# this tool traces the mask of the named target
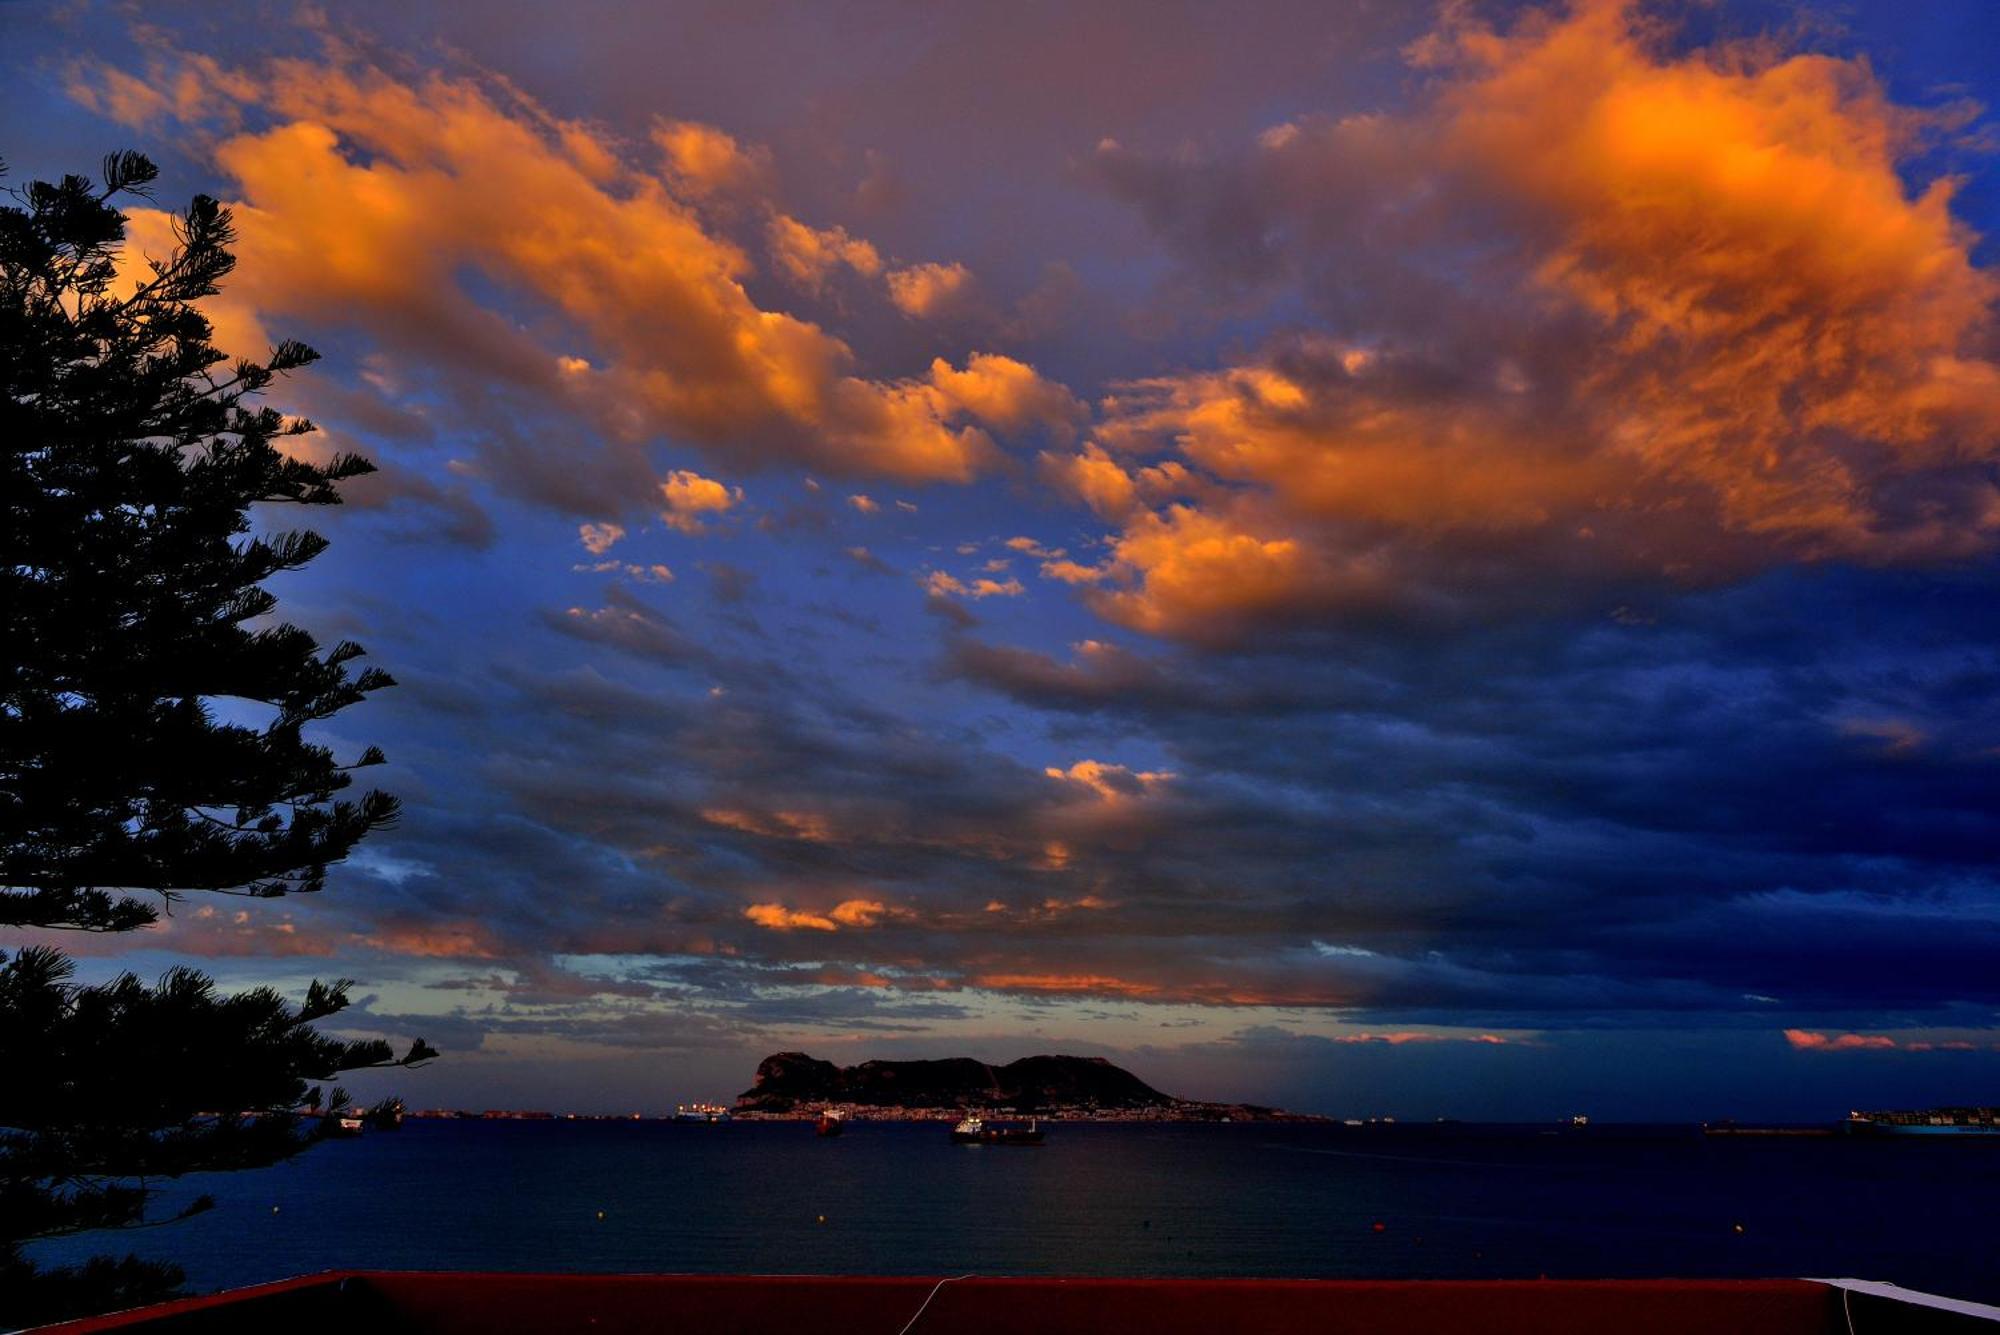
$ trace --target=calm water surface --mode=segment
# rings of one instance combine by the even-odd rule
[[[674,1272],[1366,1277],[1860,1276],[1981,1301],[2000,1300],[2000,1141],[1707,1140],[1691,1129],[1600,1128],[1558,1135],[1539,1127],[1055,1126],[1040,1149],[950,1145],[942,1125],[854,1124],[840,1139],[818,1140],[808,1124],[426,1122],[321,1147],[273,1170],[201,1176],[170,1185],[167,1208],[205,1190],[219,1200],[213,1212],[167,1228],[41,1243],[32,1254],[50,1263],[108,1250],[176,1260],[199,1291],[337,1267]]]

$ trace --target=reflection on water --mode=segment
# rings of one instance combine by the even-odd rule
[[[837,1140],[816,1137],[810,1124],[412,1122],[404,1130],[326,1146],[276,1169],[186,1179],[161,1204],[209,1191],[219,1199],[215,1211],[169,1228],[40,1244],[32,1254],[49,1262],[127,1249],[180,1262],[198,1290],[344,1267],[685,1272],[1485,1277],[1699,1275],[1858,1275],[1984,1301],[2000,1300],[1994,1257],[2000,1146],[1977,1142],[1713,1141],[1686,1129],[1552,1134],[1539,1127],[1052,1126],[1046,1147],[952,1146],[942,1126],[855,1123]]]

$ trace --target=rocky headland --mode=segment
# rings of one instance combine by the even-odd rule
[[[902,1061],[873,1060],[846,1067],[796,1051],[769,1055],[759,1064],[752,1087],[737,1098],[732,1114],[739,1118],[776,1120],[810,1117],[829,1107],[851,1116],[879,1120],[930,1120],[956,1117],[967,1111],[1065,1120],[1138,1121],[1321,1121],[1259,1105],[1204,1102],[1167,1095],[1103,1058],[1062,1055],[1033,1056],[996,1066],[969,1057]]]

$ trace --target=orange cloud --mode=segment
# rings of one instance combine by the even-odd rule
[[[985,914],[1009,915],[1020,920],[1032,922],[1084,913],[1106,912],[1118,906],[1113,901],[1092,892],[1072,899],[1049,897],[1014,908],[999,900],[991,900],[982,908]],[[1051,841],[1045,846],[1042,865],[1053,870],[1061,870],[1069,861],[1069,851],[1060,841]]]
[[[1113,996],[1150,997],[1162,991],[1158,986],[1106,975],[1064,974],[989,973],[972,976],[971,985],[992,990],[1063,994],[1082,993]]]
[[[757,925],[776,931],[806,930],[832,932],[845,928],[864,929],[878,925],[884,918],[898,916],[882,901],[858,899],[844,900],[826,913],[791,909],[779,903],[751,904],[744,909],[743,916]]]
[[[395,921],[382,924],[369,933],[354,937],[361,944],[393,954],[429,958],[494,959],[502,954],[500,944],[489,928],[477,922],[416,922]]]
[[[1890,556],[1902,547],[1960,547],[1949,532],[1883,533],[1878,481],[1884,476],[1957,461],[1966,445],[1990,457],[2000,430],[2000,369],[1978,349],[2000,287],[1970,259],[1971,234],[1949,212],[1955,182],[1939,179],[1913,196],[1898,170],[1921,121],[1892,103],[1864,63],[1814,55],[1781,59],[1746,45],[1671,60],[1654,53],[1626,3],[1592,0],[1562,23],[1531,22],[1509,37],[1473,27],[1442,37],[1469,80],[1446,100],[1450,147],[1494,173],[1498,186],[1543,212],[1555,230],[1534,274],[1539,285],[1597,314],[1612,339],[1613,362],[1594,371],[1595,385],[1625,404],[1630,424],[1607,443],[1618,456],[1650,474],[1687,480],[1714,497],[1724,525],[1796,540],[1808,551]],[[1989,542],[2000,514],[1986,512],[1970,537]]]
[[[1113,543],[1111,561],[1103,573],[1119,576],[1125,582],[1091,592],[1090,603],[1109,618],[1140,630],[1196,638],[1229,633],[1242,623],[1304,610],[1380,600],[1389,593],[1393,575],[1371,556],[1329,551],[1299,531],[1274,527],[1249,506],[1233,514],[1176,504],[1164,512],[1142,511]],[[1057,576],[1090,573],[1057,567]]]
[[[1004,432],[1021,432],[1038,425],[1066,438],[1089,417],[1089,410],[1064,387],[1041,377],[1031,366],[1010,357],[976,352],[968,358],[964,371],[956,370],[942,358],[932,361],[929,379],[940,395],[942,404],[949,404]]]
[[[842,227],[818,229],[785,215],[779,214],[772,217],[767,227],[767,240],[771,254],[780,269],[797,284],[808,291],[819,291],[835,269],[845,266],[864,276],[873,277],[881,271],[882,261],[876,248],[865,240],[853,237]]]
[[[670,527],[687,534],[699,534],[705,531],[704,521],[708,516],[723,514],[741,501],[743,494],[741,487],[733,488],[688,470],[675,470],[658,486],[666,507],[660,516]]]
[[[287,912],[277,917],[204,905],[190,913],[163,919],[154,930],[172,936],[172,950],[204,957],[323,957],[335,954],[340,944],[339,936],[308,923],[303,931]],[[87,951],[88,942],[72,946],[65,938],[76,934],[50,931],[45,942],[76,954]]]
[[[196,53],[178,53],[172,63],[156,57],[150,60],[144,79],[110,67],[81,65],[71,70],[65,91],[82,105],[130,128],[146,128],[170,119],[219,119],[232,124],[236,117],[235,102],[255,98],[256,82],[224,67],[213,58]]]
[[[1006,539],[1004,546],[1008,549],[1038,559],[1056,559],[1068,555],[1065,549],[1047,547],[1034,538],[1023,536]],[[961,552],[966,554],[975,549],[961,547]]]
[[[811,972],[805,980],[823,986],[838,986],[907,991],[954,991],[961,985],[954,980],[940,976],[830,966]]]
[[[1847,1033],[1835,1036],[1824,1033],[1793,1028],[1783,1030],[1784,1039],[1795,1049],[1813,1051],[1886,1050],[1901,1047],[1896,1039],[1888,1035],[1870,1035]]]
[[[662,152],[669,175],[683,193],[697,198],[710,199],[733,196],[761,198],[770,194],[773,172],[768,152],[760,147],[747,148],[718,127],[690,121],[662,121],[653,128],[652,140]],[[596,156],[596,161],[607,161],[609,156]]]
[[[1100,972],[1059,972],[1036,968],[1032,961],[1010,962],[1002,966],[989,965],[966,976],[964,985],[992,990],[1125,999],[1150,1003],[1229,1007],[1319,1008],[1351,1006],[1363,1000],[1357,993],[1308,984],[1261,986],[1239,981],[1201,980],[1154,980]],[[1399,1031],[1392,1033],[1367,1033],[1335,1041],[1397,1045],[1416,1042],[1451,1041],[1492,1044],[1522,1041],[1493,1034],[1438,1033],[1431,1031]],[[1010,920],[1016,915],[998,900],[986,904],[985,915],[991,920]]]
[[[1039,568],[1043,577],[1074,585],[1091,584],[1104,580],[1109,572],[1105,567],[1087,566],[1068,560],[1044,561]]]
[[[954,596],[981,599],[994,596],[1016,597],[1025,593],[1025,587],[1018,579],[996,580],[989,577],[977,577],[968,583],[944,571],[932,571],[925,577],[924,584],[927,593],[934,597]]]
[[[1138,501],[1137,490],[1131,474],[1093,441],[1076,453],[1069,455],[1046,454],[1042,458],[1042,473],[1058,491],[1084,503],[1102,517],[1116,521],[1131,513]]]
[[[1782,1033],[1786,1041],[1794,1050],[1835,1052],[1892,1050],[1913,1053],[1980,1051],[1985,1048],[2000,1052],[2000,1042],[1984,1043],[1965,1038],[1943,1038],[1909,1039],[1886,1034],[1843,1033],[1838,1035],[1789,1027]]]
[[[811,843],[828,843],[836,840],[836,832],[829,818],[819,813],[806,811],[782,811],[763,813],[737,808],[712,807],[701,810],[702,818],[711,823],[766,837],[779,838]]]
[[[1992,549],[2000,537],[2000,501],[1989,472],[2000,451],[2000,369],[1992,354],[2000,279],[1972,261],[1973,234],[1951,214],[1954,181],[1907,187],[1904,169],[1932,119],[1892,103],[1863,61],[1781,54],[1768,42],[1677,53],[1622,0],[1584,0],[1495,32],[1449,6],[1444,27],[1414,49],[1435,91],[1417,112],[1288,125],[1261,136],[1243,164],[1258,203],[1237,202],[1263,230],[1323,251],[1346,215],[1323,201],[1329,191],[1393,201],[1404,232],[1354,238],[1432,285],[1419,314],[1386,290],[1343,331],[1291,336],[1237,367],[1162,376],[1118,388],[1081,451],[1043,456],[1043,477],[1117,526],[1110,563],[1058,567],[1054,577],[1092,582],[1098,610],[1136,629],[1197,638],[1256,621],[1310,618],[1438,586],[1463,595],[1468,570],[1499,583],[1537,572],[1699,579],[1784,560],[1944,561]],[[1486,256],[1475,273],[1428,268],[1422,245]],[[1132,170],[1114,144],[1106,170]]]
[[[611,523],[586,523],[579,526],[579,539],[588,552],[594,555],[602,555],[626,535],[623,526]]]
[[[948,264],[927,263],[889,272],[886,281],[892,303],[905,314],[915,319],[934,320],[946,318],[965,309],[971,301],[975,290],[973,273],[963,264],[953,262]]]
[[[1499,1035],[1484,1033],[1471,1035],[1425,1031],[1393,1031],[1381,1033],[1366,1032],[1336,1035],[1331,1041],[1342,1044],[1380,1044],[1395,1046],[1418,1043],[1451,1042],[1465,1042],[1484,1045],[1506,1045],[1511,1041]]]
[[[594,419],[607,440],[596,496],[623,497],[646,471],[645,442],[667,433],[745,467],[777,457],[843,475],[964,483],[998,459],[981,414],[1018,421],[1024,403],[1061,400],[1029,370],[1008,393],[976,394],[956,377],[983,378],[977,358],[962,372],[938,362],[929,381],[878,381],[855,374],[850,347],[814,323],[756,305],[742,286],[751,264],[743,252],[711,229],[694,206],[723,194],[767,195],[765,158],[709,126],[663,123],[653,136],[667,163],[661,176],[628,164],[612,141],[584,123],[560,120],[516,92],[435,73],[409,84],[337,54],[324,61],[276,60],[260,76],[234,75],[218,87],[238,115],[255,112],[272,123],[258,130],[223,133],[213,157],[235,185],[240,264],[228,291],[235,328],[249,334],[265,318],[359,325],[387,345],[458,375],[473,374]],[[515,455],[489,462],[525,492],[575,495],[590,462],[573,453],[558,464]],[[590,356],[540,347],[534,329],[559,321],[588,339]],[[478,286],[497,286],[551,319],[530,322],[487,305]],[[134,235],[165,234],[167,219],[140,210]],[[852,238],[840,244],[850,264],[867,260]]]
[[[760,926],[777,931],[810,930],[830,932],[838,930],[837,925],[827,916],[789,909],[779,903],[749,905],[743,910],[744,917]]]
[[[837,923],[844,926],[863,928],[875,925],[888,911],[886,905],[879,901],[854,899],[842,902],[832,910],[831,917]]]
[[[1113,802],[1148,794],[1176,777],[1171,771],[1134,771],[1125,766],[1082,759],[1066,769],[1048,766],[1044,772],[1046,776],[1091,793],[1099,800]]]

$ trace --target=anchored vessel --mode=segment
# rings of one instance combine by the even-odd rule
[[[1848,1116],[1844,1128],[1850,1132],[1875,1135],[1895,1135],[2000,1136],[2000,1107],[1956,1107],[1914,1111],[1852,1111]]]
[[[678,1104],[674,1120],[683,1122],[716,1123],[730,1121],[730,1111],[723,1105],[697,1102],[692,1104]]]
[[[829,1108],[822,1111],[816,1122],[816,1134],[821,1137],[837,1137],[844,1128],[842,1112]]]
[[[979,1116],[969,1115],[957,1123],[950,1136],[955,1143],[1019,1145],[1041,1145],[1044,1137],[1038,1126],[1038,1121],[1032,1119],[1026,1128],[987,1126]]]

